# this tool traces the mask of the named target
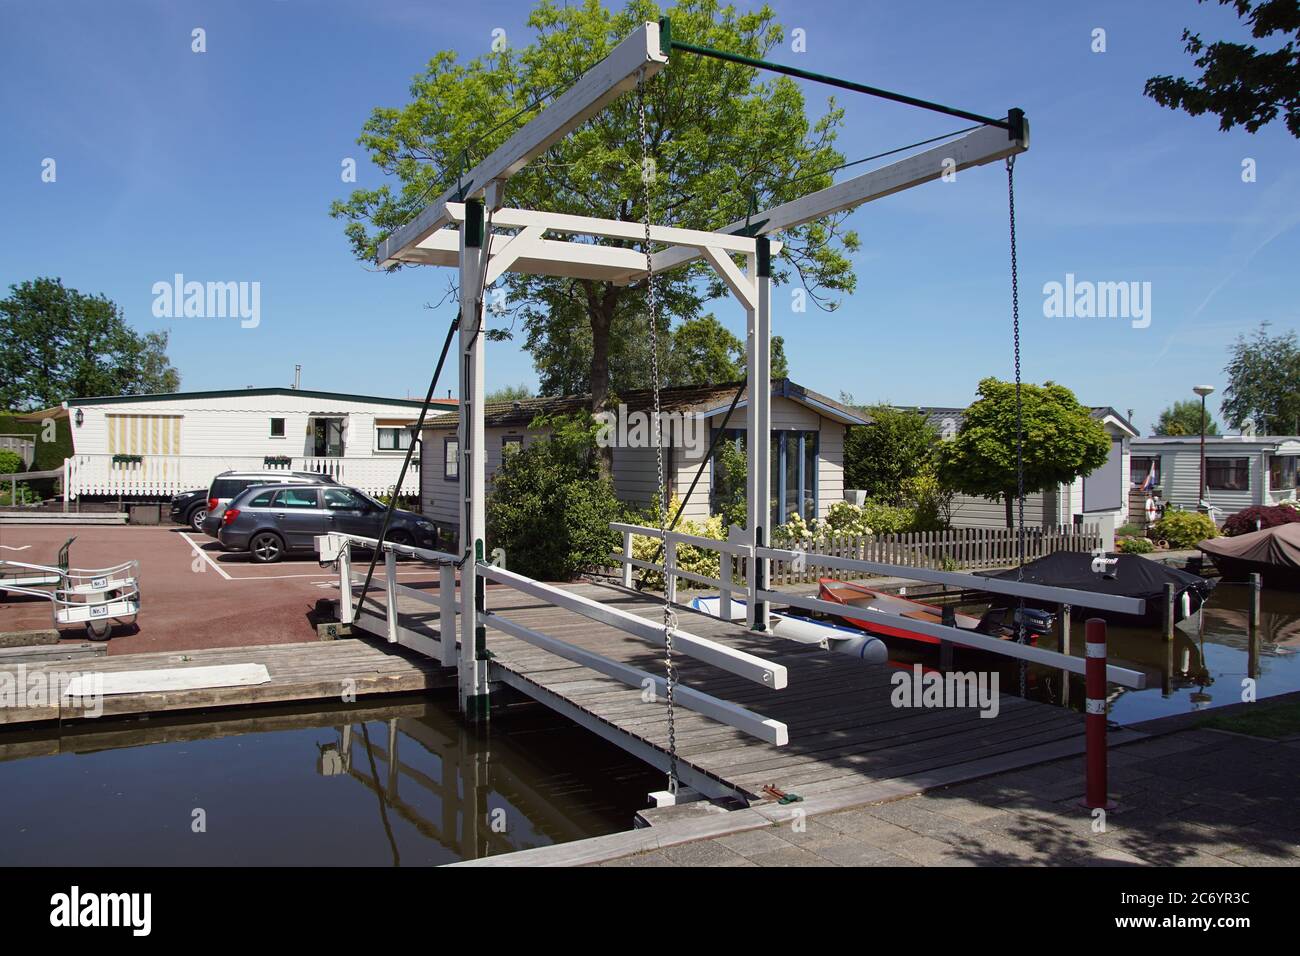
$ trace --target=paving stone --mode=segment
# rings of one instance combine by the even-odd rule
[[[774,828],[765,828],[724,835],[717,838],[717,842],[741,856],[748,858],[760,853],[779,851],[787,848],[790,845],[772,832]]]
[[[811,867],[827,867],[836,865],[829,860],[813,852],[788,844],[781,849],[754,854],[747,858],[756,865],[766,867],[788,867],[792,866]]]
[[[664,848],[661,852],[674,864],[684,866],[730,866],[745,862],[745,858],[733,850],[715,841],[703,840]]]

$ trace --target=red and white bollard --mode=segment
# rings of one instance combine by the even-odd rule
[[[1106,669],[1107,671],[1106,622],[1101,619],[1094,618],[1086,620],[1086,666],[1085,675],[1086,717],[1086,788],[1082,805],[1089,809],[1114,809],[1115,805],[1108,796]]]

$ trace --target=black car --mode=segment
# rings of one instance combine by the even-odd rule
[[[202,523],[207,514],[208,489],[204,488],[176,494],[171,500],[170,509],[170,517],[172,521],[178,524],[186,525],[196,532],[202,532]]]
[[[224,549],[231,551],[247,551],[254,562],[267,563],[278,561],[289,552],[310,553],[315,552],[315,538],[333,531],[377,539],[385,519],[386,506],[355,489],[335,484],[283,484],[251,487],[232,498],[223,513],[218,538]],[[438,541],[436,526],[425,516],[398,509],[394,510],[385,540],[432,550],[436,549]]]

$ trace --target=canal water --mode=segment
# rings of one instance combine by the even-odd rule
[[[1177,627],[1173,644],[1165,642],[1159,628],[1141,629],[1107,626],[1108,662],[1143,671],[1148,685],[1141,691],[1111,686],[1109,718],[1123,725],[1175,714],[1182,714],[1242,702],[1246,679],[1252,679],[1256,699],[1300,690],[1300,594],[1267,589],[1262,592],[1258,647],[1253,671],[1248,631],[1247,586],[1223,581],[1213,591],[1198,618]],[[1084,677],[1031,665],[1028,669],[1027,697],[1084,710]],[[1072,620],[1070,652],[1078,658],[1084,656],[1086,611],[1077,608]],[[1018,693],[1018,665],[1009,662],[998,668],[1003,692]],[[1048,636],[1039,645],[1056,651],[1056,637]],[[978,615],[983,605],[967,609]]]
[[[383,705],[316,713],[286,708],[252,712],[205,723],[154,720],[87,722],[61,735],[11,731],[0,734],[0,865],[335,865],[427,866],[552,844],[630,829],[649,792],[663,788],[664,778],[618,749],[536,704],[518,703],[495,710],[486,735],[466,728],[456,715],[454,695],[386,698]]]

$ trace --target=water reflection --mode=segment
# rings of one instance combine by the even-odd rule
[[[1239,584],[1221,583],[1212,593],[1200,615],[1178,626],[1173,642],[1165,642],[1160,630],[1108,626],[1108,661],[1146,673],[1147,689],[1137,691],[1111,686],[1110,718],[1121,724],[1241,702],[1244,680],[1253,678],[1258,699],[1300,689],[1300,593],[1272,590],[1263,590],[1257,640],[1252,648],[1248,624],[1248,588]],[[1028,696],[1083,710],[1083,676],[1033,666],[1029,667]],[[1074,611],[1069,650],[1074,657],[1084,656],[1086,611]],[[1009,662],[999,666],[1003,691],[1017,692],[1018,666]],[[1054,637],[1045,638],[1041,646],[1060,650]]]
[[[454,714],[454,698],[406,698],[380,707],[336,708],[308,713],[282,708],[220,721],[180,720],[83,724],[58,736],[29,731],[0,734],[0,865],[229,865],[430,865],[573,840],[631,828],[633,814],[663,779],[622,752],[534,704],[499,708],[486,735],[467,730]]]

